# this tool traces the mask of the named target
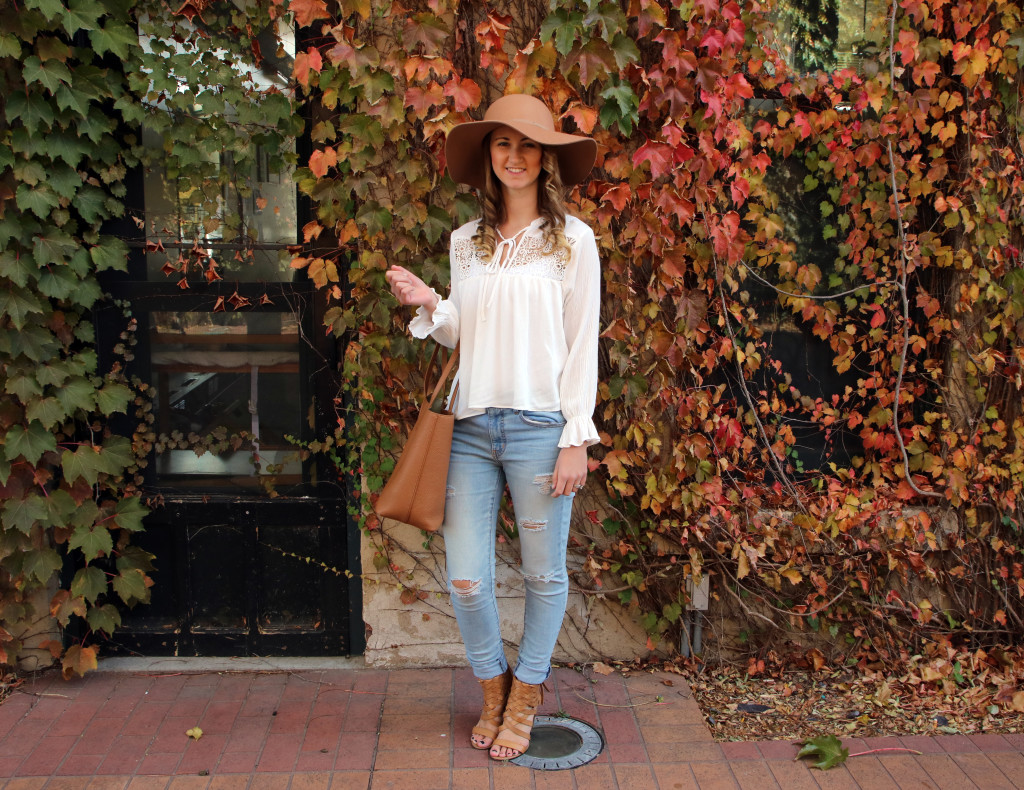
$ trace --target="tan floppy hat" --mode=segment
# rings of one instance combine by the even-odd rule
[[[591,170],[596,159],[597,143],[591,138],[556,131],[551,111],[540,99],[524,94],[511,94],[498,99],[488,108],[482,121],[468,122],[454,127],[448,135],[446,142],[446,156],[448,170],[454,180],[480,189],[484,188],[484,163],[483,140],[488,133],[501,126],[508,126],[544,146],[553,148],[558,158],[561,180],[568,187],[583,180]]]

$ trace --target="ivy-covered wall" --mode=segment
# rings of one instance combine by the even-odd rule
[[[100,282],[109,271],[127,272],[130,252],[124,223],[145,226],[139,205],[126,207],[126,178],[133,169],[159,167],[174,178],[180,193],[215,194],[228,183],[241,190],[258,145],[272,151],[269,167],[283,167],[289,140],[303,126],[288,95],[254,81],[238,64],[260,58],[258,41],[284,11],[271,3],[187,4],[176,6],[143,0],[21,0],[5,3],[0,19],[0,492],[0,664],[15,664],[40,648],[61,659],[65,675],[95,668],[99,642],[120,624],[120,608],[148,601],[154,557],[132,545],[132,534],[141,529],[151,493],[141,489],[142,473],[159,438],[153,430],[149,386],[126,375],[136,330],[129,304],[112,305]],[[116,361],[101,370],[92,316],[101,302],[124,312],[126,332],[103,353]],[[189,274],[175,252],[165,271],[187,288]],[[142,125],[162,137],[165,146],[154,153],[141,146]],[[194,276],[216,280],[219,263],[212,261]],[[60,631],[74,620],[76,639],[65,640]],[[214,220],[231,228],[232,216],[222,211]],[[229,151],[233,168],[214,166]]]
[[[320,114],[312,135],[318,147],[298,177],[300,189],[318,201],[319,219],[306,234],[337,239],[337,251],[297,258],[326,289],[347,282],[351,291],[328,315],[335,333],[349,340],[347,360],[356,406],[350,425],[368,494],[363,508],[375,569],[400,581],[407,606],[428,606],[434,560],[375,518],[370,507],[414,412],[422,346],[411,342],[382,281],[387,265],[400,262],[444,289],[449,274],[445,230],[474,216],[475,200],[444,175],[443,134],[504,93],[522,91],[544,97],[566,129],[594,135],[601,148],[593,178],[573,192],[574,211],[598,231],[605,271],[599,418],[604,440],[594,454],[593,509],[583,514],[574,539],[578,588],[616,602],[644,625],[654,644],[676,645],[690,577],[709,574],[720,620],[710,644],[720,649],[727,637],[755,658],[771,651],[814,663],[835,659],[875,666],[906,663],[927,642],[973,647],[1019,640],[1024,626],[1022,563],[1024,292],[1021,158],[1024,21],[1019,3],[901,1],[871,4],[871,29],[859,30],[844,3],[609,0],[408,3],[305,0],[291,3],[298,23],[320,37],[296,58],[296,81]]]
[[[306,451],[333,453],[342,474],[359,476],[367,495],[355,508],[368,540],[370,565],[405,607],[426,607],[432,597],[416,573],[436,567],[436,540],[419,549],[380,527],[371,507],[414,412],[423,347],[410,341],[382,280],[387,264],[407,264],[441,287],[447,282],[447,230],[475,215],[475,201],[444,174],[443,134],[505,92],[528,91],[546,99],[566,130],[593,134],[601,146],[595,174],[572,194],[573,210],[597,230],[606,273],[598,414],[603,435],[573,546],[576,585],[644,625],[650,646],[675,643],[687,601],[687,578],[703,575],[754,660],[770,651],[875,666],[906,663],[925,642],[975,648],[1018,641],[1024,633],[1022,541],[1024,474],[1024,345],[1022,130],[1024,19],[1019,3],[939,0],[875,3],[871,34],[850,35],[842,3],[642,0],[504,0],[500,2],[325,0],[161,3],[154,0],[26,0],[0,21],[0,302],[2,529],[0,533],[0,661],[16,661],[25,624],[48,616],[106,634],[117,626],[116,600],[145,601],[151,560],[130,545],[146,510],[139,469],[166,441],[150,427],[148,389],[117,365],[99,370],[91,316],[105,270],[125,269],[131,253],[111,223],[141,220],[124,209],[126,172],[148,166],[137,133],[143,123],[165,135],[162,166],[195,189],[245,188],[245,168],[208,167],[224,151],[243,164],[255,144],[280,152],[302,126],[288,92],[240,79],[236,63],[261,59],[269,24],[291,13],[304,38],[292,74],[316,147],[295,178],[317,210],[293,262],[334,301],[326,326],[345,344],[346,393],[340,393],[338,433]],[[68,673],[94,666],[96,648],[76,641],[62,655]],[[190,288],[189,267],[170,256],[165,273]],[[813,352],[832,367],[811,381],[806,362]],[[852,40],[842,63],[820,41]],[[27,602],[42,589],[51,611],[30,611]],[[136,430],[116,435],[110,419],[121,413]],[[127,327],[120,354],[131,355],[130,304]],[[501,528],[514,546],[514,525],[505,515]],[[198,277],[220,277],[215,260]],[[176,438],[203,451],[211,441]]]

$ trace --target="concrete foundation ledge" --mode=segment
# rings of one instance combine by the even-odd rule
[[[100,658],[96,672],[126,673],[219,672],[286,672],[364,669],[368,668],[363,656],[343,657],[274,657],[118,657]]]

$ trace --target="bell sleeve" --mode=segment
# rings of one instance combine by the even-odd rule
[[[431,316],[425,307],[419,307],[409,324],[409,330],[414,337],[421,339],[431,336],[435,341],[448,348],[454,348],[460,339],[460,319],[457,277],[452,276],[449,298],[445,299],[440,297],[436,290],[432,290],[439,300]],[[450,250],[450,261],[454,264],[454,244]]]
[[[567,421],[557,446],[562,447],[597,444],[599,436],[593,420],[598,380],[598,347],[601,275],[598,248],[592,231],[588,226],[577,242],[574,253],[578,256],[571,285],[565,292],[563,298],[563,324],[568,352],[566,363],[559,382],[559,394],[562,413]]]

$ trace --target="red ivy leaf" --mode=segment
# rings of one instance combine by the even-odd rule
[[[457,112],[464,112],[468,109],[476,107],[480,104],[482,97],[480,88],[474,80],[467,78],[452,77],[444,87],[444,95],[454,99],[454,107]]]

